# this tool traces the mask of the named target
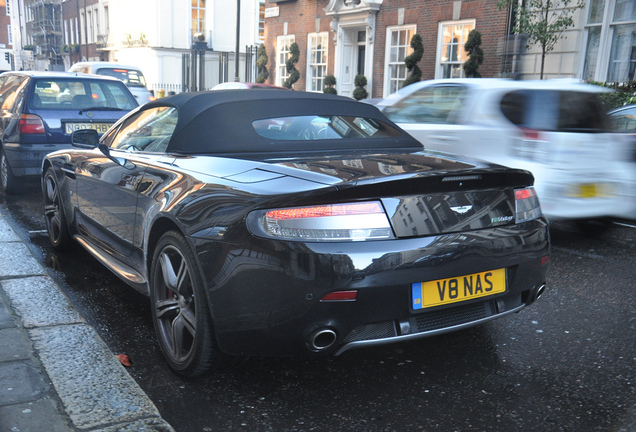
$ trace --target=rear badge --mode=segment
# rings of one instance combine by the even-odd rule
[[[453,211],[459,214],[464,214],[471,210],[473,206],[471,205],[468,205],[464,206],[458,206],[450,207],[452,211]]]
[[[503,216],[501,217],[496,217],[491,219],[491,222],[494,223],[503,222],[507,222],[513,219],[513,216]]]
[[[91,111],[86,112],[86,115],[87,117],[92,119],[94,115],[95,114]]]

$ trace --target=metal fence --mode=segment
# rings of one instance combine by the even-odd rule
[[[149,83],[148,88],[157,96],[167,96],[172,94],[210,89],[217,84],[234,80],[235,74],[235,52],[203,51],[194,49],[189,52],[183,53],[181,61],[181,83]],[[239,53],[239,81],[252,82],[257,78],[257,46],[245,46],[245,52]]]

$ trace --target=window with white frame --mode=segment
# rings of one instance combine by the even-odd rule
[[[12,27],[10,23],[8,26],[7,24],[8,36],[8,45],[13,45],[13,43],[12,38],[13,40],[12,33]]]
[[[413,50],[410,46],[411,40],[416,31],[416,26],[410,25],[411,26],[388,27],[387,30],[385,61],[385,72],[384,95],[387,96],[399,90],[408,74],[404,60]]]
[[[82,9],[82,11],[80,11],[79,27],[84,28],[85,20],[85,13]],[[79,42],[80,46],[82,43],[87,43],[87,37],[86,32],[81,32]]]
[[[258,31],[258,42],[263,43],[265,39],[264,35],[265,29],[265,1],[261,0],[259,6],[259,19],[258,26],[259,24]]]
[[[6,15],[9,16],[11,15],[11,0],[6,0]]]
[[[436,78],[464,78],[463,63],[468,59],[468,55],[463,48],[470,32],[475,29],[475,20],[465,20],[461,21],[443,22],[439,23]]]
[[[192,34],[193,36],[199,33],[205,34],[205,0],[191,0],[192,10]]]
[[[87,28],[87,35],[86,40],[87,38],[87,43],[91,43],[94,42],[93,35],[93,15],[91,10],[87,10],[86,12]]]
[[[590,0],[587,4],[587,19],[585,29],[585,51],[582,78],[588,80],[619,82],[624,82],[636,79],[636,0]]]
[[[286,63],[288,59],[291,55],[290,51],[290,47],[295,41],[295,35],[287,35],[283,36],[277,36],[276,67],[277,72],[276,77],[276,85],[283,86],[283,84],[290,74],[287,72]]]
[[[328,32],[323,32],[321,33],[312,33],[308,35],[308,60],[309,58],[307,69],[307,91],[316,92],[322,92],[324,88],[324,79],[326,75],[327,69],[328,43]]]
[[[99,10],[96,5],[94,9],[94,14],[93,12],[94,18],[94,26],[95,42],[100,42],[97,40],[100,34],[100,17]]]

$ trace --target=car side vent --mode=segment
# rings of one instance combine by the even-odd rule
[[[482,176],[480,175],[471,175],[467,176],[460,176],[444,177],[441,182],[458,181],[480,180],[481,180]]]

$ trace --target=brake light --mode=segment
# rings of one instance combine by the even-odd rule
[[[517,223],[525,222],[534,219],[541,217],[542,213],[538,197],[536,191],[532,186],[527,188],[519,189],[515,189],[516,214],[515,221]]]
[[[260,236],[288,240],[321,241],[359,241],[389,239],[394,237],[389,221],[380,202],[350,203],[276,209],[266,211],[254,212],[248,216],[248,225],[253,233]]]
[[[19,130],[21,134],[45,134],[45,127],[41,117],[33,114],[21,114],[19,121]]]

